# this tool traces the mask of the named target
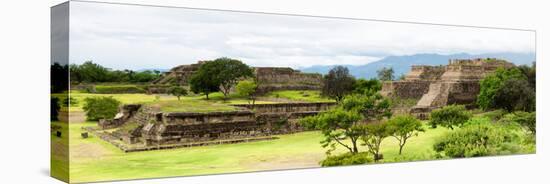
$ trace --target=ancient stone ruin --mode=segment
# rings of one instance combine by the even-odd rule
[[[254,74],[258,82],[258,93],[265,93],[276,90],[317,90],[321,88],[322,82],[322,75],[315,73],[303,73],[288,67],[254,67]],[[161,85],[178,84],[184,86],[188,86],[189,77],[196,72],[201,65],[206,61],[199,61],[198,63],[194,64],[178,66],[163,74],[163,76],[152,83],[156,85]],[[152,86],[149,90],[150,93],[161,93],[163,90],[158,87]]]
[[[433,109],[452,104],[456,104],[473,105],[480,91],[479,81],[489,74],[493,72],[499,67],[508,68],[513,67],[513,64],[503,60],[492,58],[485,58],[481,59],[460,59],[450,60],[448,65],[444,66],[412,66],[411,72],[406,75],[404,80],[396,81],[384,82],[381,94],[388,96],[393,96],[403,98],[419,98],[417,104],[409,110],[411,113],[422,119],[426,119],[429,113]]]
[[[298,124],[298,119],[308,116],[314,115],[335,105],[335,103],[283,103],[277,104],[235,105],[239,110],[233,111],[200,113],[188,112],[163,112],[151,106],[133,104],[121,106],[119,113],[115,119],[99,121],[99,126],[103,129],[113,129],[112,134],[105,131],[99,131],[100,137],[112,143],[127,152],[190,146],[212,144],[231,143],[258,140],[272,139],[271,135],[285,134],[304,131],[303,127]]]

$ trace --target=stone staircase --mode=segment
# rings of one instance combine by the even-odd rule
[[[433,108],[444,106],[446,104],[448,95],[449,93],[449,85],[446,85],[446,83],[439,82],[430,84],[428,93],[424,94],[415,106],[412,108],[410,112],[418,118],[421,119],[428,119],[429,115],[429,114]]]

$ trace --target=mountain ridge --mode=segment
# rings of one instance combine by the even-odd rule
[[[496,53],[476,54],[474,55],[466,53],[461,53],[445,55],[432,53],[423,53],[410,55],[394,56],[388,56],[376,61],[363,65],[341,65],[349,68],[351,74],[357,78],[366,78],[364,79],[376,78],[376,71],[384,67],[392,67],[394,71],[394,76],[397,78],[402,75],[408,73],[412,65],[444,65],[448,64],[449,59],[462,59],[485,58],[497,58],[506,60],[518,65],[530,64],[535,61],[535,53],[515,53],[505,52],[501,53]],[[317,73],[326,74],[332,68],[338,65],[316,65],[309,67],[299,68],[300,71],[310,73]]]

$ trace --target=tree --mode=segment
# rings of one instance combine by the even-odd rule
[[[535,91],[536,91],[536,64],[537,63],[533,62],[531,67],[530,67],[526,65],[522,65],[518,67],[521,72],[527,77],[527,81],[528,81],[530,87]]]
[[[346,67],[340,66],[336,66],[330,70],[328,74],[324,76],[322,91],[322,95],[327,96],[336,100],[337,101],[341,101],[345,95],[349,94],[353,91],[355,82],[355,78],[350,74],[349,75],[349,71]]]
[[[379,121],[385,118],[391,117],[391,105],[389,100],[379,94],[372,95],[350,95],[345,98],[340,104],[344,110],[351,111],[356,111],[360,113],[363,117],[365,121]]]
[[[256,97],[257,85],[255,81],[251,80],[245,80],[238,82],[238,84],[236,86],[236,90],[238,94],[242,96],[246,96],[249,100],[249,105],[251,100],[253,106],[255,103]]]
[[[85,105],[84,103],[83,110],[85,111],[87,118],[87,120],[93,121],[101,119],[109,119],[115,117],[115,116],[118,112],[118,108],[121,103],[121,102],[117,100],[112,97],[89,97],[84,99]]]
[[[505,81],[504,81],[503,85],[495,92],[494,99],[494,103],[495,107],[503,108],[509,112],[516,111],[526,111],[528,112],[535,111],[536,105],[536,97],[534,89],[530,87],[527,80],[519,79],[510,79]]]
[[[198,94],[199,93],[204,93],[207,101],[209,98],[209,94],[215,92],[219,91],[219,87],[220,85],[219,81],[215,78],[211,76],[211,72],[206,69],[201,70],[202,66],[201,66],[197,72],[190,77],[189,82],[191,91]]]
[[[186,89],[180,86],[173,86],[169,88],[169,93],[175,96],[180,100],[180,97],[183,96],[187,95],[188,93]]]
[[[337,108],[324,112],[315,116],[311,116],[301,119],[299,122],[307,128],[312,129],[317,129],[321,131],[325,138],[321,143],[323,148],[330,147],[327,151],[327,155],[331,155],[329,154],[336,149],[336,144],[340,145],[348,149],[350,153],[355,154],[359,152],[357,146],[357,141],[363,133],[363,130],[359,124],[359,122],[362,118],[360,114],[356,111],[348,111],[341,108]],[[349,139],[351,145],[347,144],[345,140]]]
[[[487,76],[480,81],[480,92],[477,98],[476,102],[479,107],[485,110],[492,108],[497,108],[495,97],[498,90],[504,86],[506,81],[511,79],[522,80],[527,80],[526,77],[518,68],[514,67],[509,69],[502,68],[498,68],[494,73]]]
[[[222,57],[224,58],[219,58],[213,61],[209,61],[205,63],[199,67],[198,71],[207,75],[204,77],[211,78],[209,82],[213,82],[213,84],[218,84],[219,88],[224,95],[224,100],[226,100],[230,92],[230,90],[240,79],[253,76],[253,71],[250,67],[238,60]]]
[[[383,157],[380,153],[380,147],[381,143],[386,137],[390,136],[390,133],[388,128],[388,124],[384,122],[380,122],[376,123],[370,123],[366,125],[363,126],[364,132],[364,133],[361,137],[363,144],[367,146],[368,150],[369,153],[373,154],[375,163],[376,162],[380,160],[384,158]]]
[[[384,81],[390,81],[394,80],[394,71],[392,67],[386,68],[385,66],[377,71],[378,79]]]
[[[417,136],[419,132],[423,132],[425,131],[420,120],[419,120],[413,116],[409,115],[399,115],[401,116],[396,116],[391,118],[388,122],[388,128],[391,136],[395,137],[399,142],[399,153],[401,156],[403,148],[407,142],[407,140],[413,136]]]
[[[56,121],[60,119],[58,117],[60,109],[61,108],[59,104],[59,98],[55,97],[52,97],[50,103],[51,107],[50,109],[51,121]]]
[[[86,62],[79,66],[77,70],[79,72],[78,76],[80,76],[83,82],[109,82],[110,72],[109,74],[110,70],[109,69],[102,66],[91,61],[86,61]]]
[[[380,80],[374,79],[367,80],[363,79],[358,79],[355,83],[353,91],[353,93],[358,94],[366,95],[368,96],[373,95],[380,91],[382,87],[382,82],[381,84]]]
[[[472,117],[471,113],[469,113],[463,105],[450,105],[444,107],[440,109],[433,110],[430,115],[430,120],[429,122],[432,127],[435,128],[439,125],[448,128],[452,130],[455,127],[460,127]]]

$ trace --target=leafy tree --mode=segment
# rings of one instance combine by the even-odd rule
[[[521,72],[527,77],[527,81],[528,81],[530,87],[535,91],[536,91],[536,64],[537,63],[533,62],[531,67],[530,67],[526,65],[522,65],[518,67]]]
[[[380,160],[384,158],[383,157],[380,153],[380,147],[381,143],[386,137],[390,136],[390,132],[388,126],[388,124],[384,122],[381,122],[377,123],[370,123],[366,125],[363,126],[364,132],[364,133],[361,137],[363,144],[367,146],[368,150],[369,153],[373,154],[375,163],[376,162]]]
[[[385,66],[377,71],[378,79],[384,81],[390,81],[394,80],[394,71],[392,67],[386,68]]]
[[[336,149],[336,144],[340,145],[348,149],[350,153],[354,154],[358,153],[357,142],[361,135],[363,135],[363,130],[359,124],[359,122],[362,118],[360,114],[356,111],[348,111],[341,108],[337,108],[324,112],[315,116],[311,116],[301,119],[299,122],[307,128],[312,129],[317,129],[321,131],[325,138],[321,143],[323,148],[330,147],[327,151],[327,155],[331,155],[329,154]],[[345,140],[349,140],[351,144],[350,146]]]
[[[494,96],[494,103],[495,107],[499,107],[504,109],[509,112],[516,111],[526,111],[530,112],[535,110],[536,104],[536,99],[535,101],[536,95],[534,89],[530,87],[527,80],[521,79],[511,79],[504,81],[502,86],[497,90]]]
[[[202,66],[201,66],[197,72],[190,77],[189,82],[191,91],[198,94],[199,93],[204,93],[206,97],[207,101],[209,98],[209,94],[215,92],[219,91],[220,82],[216,80],[217,79],[211,76],[211,72],[205,69],[201,70]]]
[[[161,72],[148,70],[138,72],[130,70],[112,70],[108,68],[102,66],[91,61],[87,61],[80,65],[75,64],[71,64],[68,68],[72,82],[80,83],[85,82],[89,83],[104,82],[128,82],[133,83],[150,82],[159,78]]]
[[[459,127],[463,125],[465,123],[472,117],[471,113],[469,113],[463,105],[450,105],[444,107],[440,109],[433,110],[430,115],[430,120],[429,122],[432,127],[435,128],[439,125],[450,129],[454,129],[454,127]]]
[[[87,118],[87,120],[93,121],[101,119],[109,119],[115,117],[115,116],[118,112],[118,108],[121,103],[121,102],[117,100],[112,97],[89,97],[84,99],[85,105],[84,103],[83,110],[85,111]]]
[[[380,80],[374,79],[367,80],[363,79],[359,79],[355,82],[354,86],[353,93],[358,94],[369,95],[367,96],[373,95],[380,91],[382,87],[382,82],[381,84]]]
[[[345,98],[340,104],[343,109],[349,111],[356,111],[360,113],[366,121],[379,121],[385,118],[391,117],[391,105],[389,100],[379,94],[369,95],[350,95]]]
[[[346,67],[340,66],[336,66],[330,70],[328,74],[324,76],[322,91],[322,95],[327,96],[336,100],[337,101],[341,101],[345,95],[349,94],[353,91],[355,82],[355,78],[350,74],[349,75],[349,71]]]
[[[497,92],[504,86],[506,81],[511,79],[520,80],[526,80],[526,76],[517,68],[513,68],[507,69],[501,68],[497,69],[494,73],[487,76],[480,81],[480,92],[477,98],[476,102],[480,108],[484,109],[484,110],[497,107],[495,97]]]
[[[79,66],[77,72],[78,70],[79,74],[82,78],[83,82],[109,82],[109,69],[102,66],[91,61],[86,61],[86,62]]]
[[[439,153],[444,153],[446,156],[454,158],[473,157],[482,156],[517,153],[522,151],[521,145],[521,140],[517,133],[516,129],[512,127],[507,127],[501,124],[497,124],[491,123],[491,120],[484,118],[473,118],[462,128],[446,134],[437,140],[437,141],[434,145],[434,150]]]
[[[209,61],[200,66],[198,70],[207,76],[204,76],[212,79],[208,80],[214,84],[218,84],[219,88],[224,95],[224,100],[227,99],[231,89],[240,79],[253,76],[253,71],[250,67],[238,60],[222,57],[224,58],[219,58],[213,61]]]
[[[253,106],[255,103],[256,97],[257,85],[255,81],[251,80],[245,80],[238,82],[238,84],[236,86],[236,90],[238,94],[242,96],[246,96],[249,100],[249,105],[251,100]]]
[[[403,148],[407,142],[407,140],[413,136],[417,136],[419,132],[423,132],[425,131],[420,120],[419,120],[413,116],[409,115],[399,115],[401,116],[396,116],[391,118],[388,122],[388,128],[391,136],[395,137],[399,142],[399,153],[401,156]]]
[[[50,103],[51,107],[50,108],[51,121],[55,121],[59,120],[58,117],[60,109],[61,108],[59,104],[59,98],[55,97],[52,97]]]
[[[186,89],[180,86],[173,86],[171,87],[170,87],[168,91],[169,91],[169,93],[175,96],[180,100],[180,97],[183,96],[187,95],[188,93]]]

